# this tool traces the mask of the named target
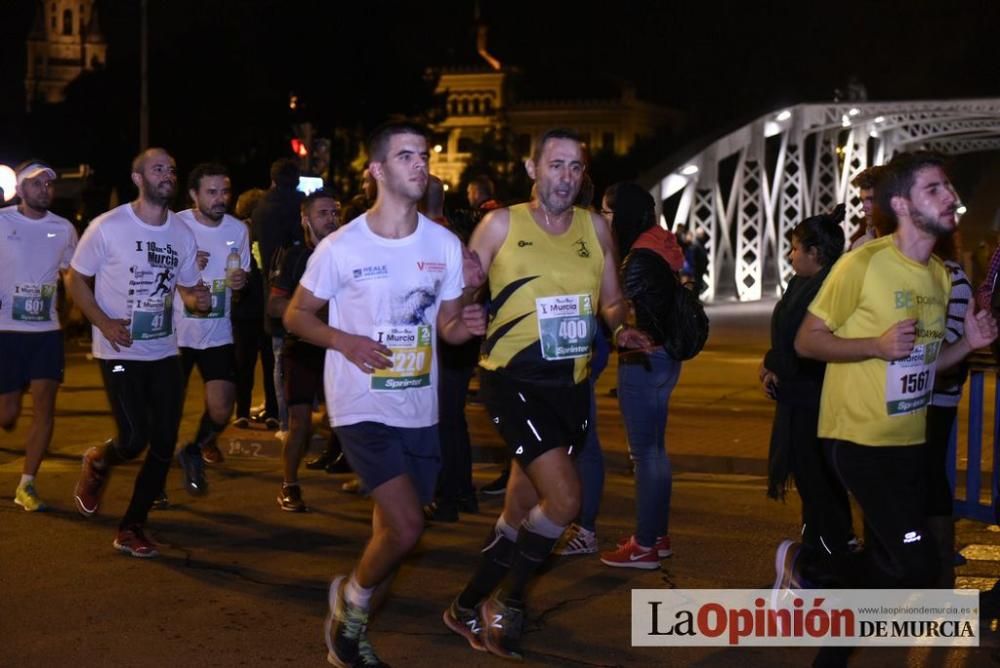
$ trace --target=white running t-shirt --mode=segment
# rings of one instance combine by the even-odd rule
[[[116,352],[97,327],[93,326],[93,354],[95,358],[152,361],[179,354],[173,325],[173,306],[174,292],[177,285],[192,287],[198,283],[199,274],[196,264],[197,241],[186,225],[172,212],[168,212],[166,222],[161,226],[149,226],[136,216],[130,203],[126,203],[94,219],[84,232],[71,262],[72,269],[83,275],[95,277],[95,297],[98,305],[109,318],[130,320],[132,344]]]
[[[178,295],[174,302],[174,320],[177,331],[177,342],[180,347],[205,349],[233,343],[232,326],[230,318],[232,291],[227,285],[226,274],[227,259],[233,248],[239,254],[241,270],[249,271],[250,263],[249,238],[246,225],[228,214],[224,215],[219,224],[213,227],[200,223],[195,216],[194,211],[189,209],[177,214],[195,236],[198,250],[209,252],[207,265],[200,272],[201,280],[211,289],[212,305],[210,312],[204,316],[193,314],[185,307]]]
[[[0,331],[41,332],[61,329],[57,308],[57,288],[60,269],[67,269],[78,240],[76,230],[68,220],[50,212],[40,219],[32,219],[21,214],[15,206],[0,209]]]
[[[319,299],[329,300],[329,325],[345,332],[380,340],[393,350],[394,367],[371,374],[364,373],[340,352],[327,350],[324,371],[324,384],[331,425],[335,427],[371,421],[395,427],[414,428],[432,426],[438,422],[437,386],[437,315],[441,302],[460,298],[463,286],[461,241],[451,232],[420,214],[415,232],[402,239],[389,239],[378,236],[369,229],[365,214],[325,238],[312,254],[300,283]]]

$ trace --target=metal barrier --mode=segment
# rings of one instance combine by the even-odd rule
[[[954,495],[953,516],[971,519],[990,524],[998,522],[997,507],[1000,496],[1000,426],[1000,391],[995,392],[992,435],[992,469],[989,476],[991,491],[989,504],[981,502],[981,494],[984,475],[982,458],[985,391],[985,376],[988,372],[1000,376],[1000,370],[990,356],[986,358],[977,356],[972,362],[969,381],[967,440],[967,461],[965,475],[965,499],[958,498],[957,477],[957,463],[958,419],[952,429],[946,466],[949,480]]]

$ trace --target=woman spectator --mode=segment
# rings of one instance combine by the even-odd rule
[[[817,432],[820,400],[826,363],[798,357],[794,349],[795,336],[810,304],[845,245],[845,235],[840,223],[843,218],[843,207],[838,207],[833,214],[813,216],[799,223],[790,233],[791,247],[789,257],[794,273],[783,296],[774,309],[771,322],[771,346],[760,368],[759,375],[765,393],[777,402],[772,430],[769,457],[768,496],[783,501],[790,480],[794,480],[801,501],[802,523],[801,542],[783,541],[777,551],[775,562],[777,576],[776,587],[803,584],[785,582],[792,577],[803,577],[814,584],[832,584],[833,574],[843,572],[833,561],[850,555],[853,539],[850,505],[847,492],[827,464]]]
[[[670,327],[668,312],[674,290],[682,290],[677,273],[683,267],[684,257],[674,235],[656,224],[655,204],[651,195],[636,184],[624,182],[608,188],[600,209],[610,220],[619,253],[625,258],[621,269],[623,289],[633,308],[637,327],[650,335],[654,343],[650,349],[638,351],[620,351],[618,367],[618,399],[626,430],[630,456],[634,464],[636,492],[636,532],[612,551],[601,553],[601,561],[608,566],[657,570],[661,559],[672,555],[668,531],[672,476],[665,441],[669,399],[680,375],[681,362],[672,358],[663,347],[662,333]]]

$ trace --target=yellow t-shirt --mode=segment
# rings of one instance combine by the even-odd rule
[[[926,265],[912,260],[899,251],[892,236],[880,238],[844,255],[836,264],[808,310],[821,319],[835,335],[842,338],[878,337],[899,320],[917,318],[917,339],[913,354],[906,360],[890,363],[878,358],[857,362],[827,363],[822,393],[818,433],[820,437],[838,439],[871,446],[920,444],[925,442],[926,408],[934,380],[934,364],[944,336],[950,281],[948,270],[938,258],[932,256]]]
[[[565,233],[558,235],[549,234],[535,223],[527,204],[510,206],[510,221],[507,236],[491,263],[488,275],[490,290],[490,319],[479,365],[490,371],[498,370],[518,380],[547,385],[568,386],[587,379],[593,337],[596,331],[601,280],[604,266],[604,254],[588,211],[574,207],[571,224]]]

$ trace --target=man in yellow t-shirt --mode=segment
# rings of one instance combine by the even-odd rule
[[[953,366],[973,350],[986,346],[997,337],[997,323],[988,312],[967,311],[964,337],[954,344],[943,344],[950,281],[948,271],[932,252],[937,239],[951,234],[956,228],[957,195],[943,170],[943,158],[933,153],[898,154],[887,166],[876,185],[876,213],[895,219],[896,231],[845,255],[834,267],[811,306],[794,342],[799,355],[828,362],[821,399],[819,433],[833,468],[860,505],[865,520],[866,581],[850,584],[875,588],[930,587],[937,577],[938,560],[930,540],[924,540],[924,516],[921,498],[925,417],[935,373]],[[777,586],[796,583],[796,546],[783,543],[776,560]]]

